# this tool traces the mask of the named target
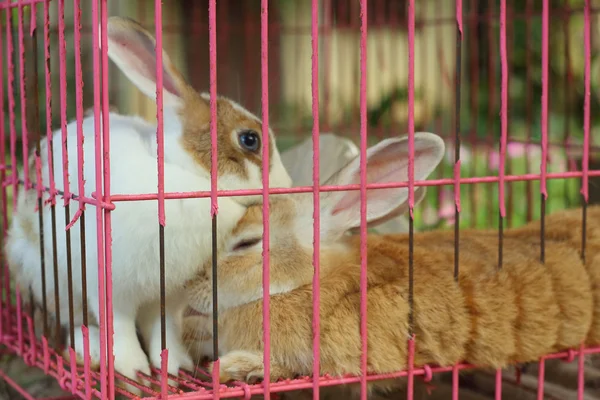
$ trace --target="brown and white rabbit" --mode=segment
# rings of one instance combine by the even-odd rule
[[[149,363],[136,334],[136,319],[148,350],[151,365],[160,367],[159,248],[158,206],[156,201],[131,201],[118,203],[112,213],[112,277],[115,369],[127,377],[136,379],[136,371],[150,373]],[[210,191],[211,141],[209,95],[197,92],[188,84],[163,50],[164,106],[164,182],[165,192]],[[211,257],[211,206],[209,198],[165,200],[165,252],[167,327],[167,347],[169,351],[169,373],[176,373],[181,366],[192,367],[192,363],[181,341],[181,318],[187,303],[181,291],[183,283],[194,275],[198,265]],[[218,189],[257,189],[262,187],[262,141],[268,141],[270,152],[270,187],[290,187],[292,182],[281,162],[272,132],[262,132],[262,123],[258,118],[231,100],[219,96],[217,103],[218,159]],[[110,128],[110,149],[111,167],[111,192],[122,194],[156,193],[158,183],[156,126],[134,116],[126,116],[111,112],[109,116]],[[154,99],[156,94],[156,66],[155,41],[152,35],[136,22],[127,18],[111,17],[108,22],[108,55],[128,78],[147,96]],[[20,191],[18,209],[11,224],[5,249],[11,270],[22,289],[31,288],[36,300],[41,302],[43,294],[40,275],[40,248],[36,193]],[[87,300],[90,311],[90,347],[93,363],[99,363],[100,335],[97,327],[99,314],[98,253],[104,254],[103,248],[98,246],[96,209],[88,206],[86,210]],[[222,240],[238,222],[252,196],[219,198],[218,237]],[[96,189],[94,129],[94,116],[83,118],[85,195],[90,198]],[[58,272],[60,291],[60,315],[68,316],[67,275],[67,256],[64,225],[56,230]],[[43,209],[47,286],[46,297],[50,312],[55,311],[52,259],[52,229],[50,208],[46,205]],[[81,310],[82,295],[81,272],[80,229],[71,229],[71,259],[73,267],[73,298],[75,310]],[[77,155],[77,121],[67,124],[68,139],[69,173],[72,180],[78,176]],[[54,177],[58,190],[64,187],[63,177],[62,146],[53,146]],[[42,142],[42,184],[49,187],[48,145],[45,138]],[[79,357],[83,355],[82,314],[75,313],[76,350]],[[56,205],[57,221],[65,221],[64,207]],[[61,143],[61,133],[59,129],[53,136],[55,143]]]
[[[507,232],[504,239],[505,253],[502,269],[497,268],[497,234],[493,231],[461,231],[460,279],[454,281],[454,233],[446,230],[414,235],[414,331],[416,335],[415,364],[451,365],[463,361],[495,368],[518,362],[536,361],[542,354],[577,345],[591,335],[593,301],[589,276],[580,260],[577,248],[563,238],[548,233],[546,266],[539,262],[539,228],[533,225]],[[310,195],[270,196],[270,261],[271,379],[312,374],[312,290],[313,266],[312,199]],[[321,193],[320,309],[321,313],[321,373],[330,375],[359,374],[361,352],[360,329],[360,237],[343,235],[359,221],[360,198],[357,191]],[[256,205],[249,208],[221,249],[219,256],[219,321],[220,369],[222,380],[252,381],[263,376],[262,313],[262,206]],[[408,335],[408,235],[368,235],[368,373],[387,373],[406,369],[406,342]],[[389,139],[371,148],[368,153],[368,183],[381,183],[403,178],[407,175],[406,139]],[[374,221],[406,205],[407,188],[368,189],[367,220]],[[435,167],[443,154],[441,139],[431,134],[415,134],[415,179],[424,179]],[[191,305],[198,313],[211,314],[211,266],[207,264],[186,286],[191,296]],[[359,180],[359,159],[340,170],[331,184],[354,184]],[[211,328],[205,324],[198,329],[210,337]],[[199,323],[212,321],[208,316],[195,319]],[[589,208],[590,215],[598,214],[598,208]],[[385,388],[390,382],[372,382]],[[562,220],[559,213],[549,221]]]
[[[271,227],[273,234],[271,245],[272,268],[271,272],[271,302],[273,376],[286,376],[311,373],[312,355],[312,218],[312,194],[296,196],[272,196]],[[345,231],[359,225],[359,192],[324,192],[321,210],[321,309],[322,315],[321,358],[322,372],[334,375],[360,372],[360,337],[358,333],[360,294],[360,259],[355,237],[344,237]],[[261,255],[262,231],[261,205],[250,207],[219,255],[219,323],[223,326],[219,336],[222,352],[222,371],[224,379],[247,379],[255,370],[232,374],[236,370],[242,371],[237,362],[245,363],[236,354],[249,357],[250,362],[262,361],[262,347],[255,340],[262,331],[262,317],[253,315],[261,306],[262,259]],[[370,362],[384,363],[375,369],[387,368],[386,363],[394,365],[389,370],[402,369],[406,359],[406,340],[408,336],[407,270],[383,252],[377,256],[379,267],[370,269],[369,312],[369,335],[371,343],[385,342],[385,346],[370,345]],[[437,267],[415,268],[416,279],[415,298],[440,296],[440,304],[422,303],[432,315],[425,331],[434,347],[435,338],[443,334],[449,343],[467,341],[466,314],[460,319],[447,309],[464,301],[460,289],[451,275]],[[371,183],[388,182],[406,177],[408,146],[405,138],[385,140],[368,150],[368,176]],[[443,142],[437,135],[418,132],[415,136],[415,180],[425,179],[437,166],[444,154]],[[389,213],[406,206],[407,188],[369,190],[367,220],[374,221],[384,219]],[[190,304],[197,311],[208,314],[211,303],[210,272],[207,265],[187,286],[191,299]],[[432,360],[428,354],[419,352],[418,358],[431,362],[446,364],[462,357],[464,346],[456,345],[456,351],[438,349],[439,359]],[[347,184],[358,182],[359,163],[356,158],[334,178],[336,183]]]

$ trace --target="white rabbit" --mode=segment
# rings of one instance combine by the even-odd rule
[[[158,201],[128,201],[116,203],[112,213],[112,274],[115,370],[134,380],[137,372],[150,373],[149,362],[136,335],[136,318],[148,350],[151,365],[160,367],[159,244]],[[211,149],[209,96],[197,92],[188,84],[163,50],[164,107],[165,192],[210,191],[210,172]],[[181,293],[182,284],[211,256],[211,198],[165,200],[166,225],[164,230],[167,324],[167,347],[169,351],[169,373],[176,374],[180,367],[192,367],[192,362],[181,342],[181,319],[187,300]],[[231,100],[219,96],[217,107],[219,189],[262,189],[262,139],[270,142],[270,187],[291,187],[291,180],[280,159],[272,132],[262,133],[260,119]],[[156,193],[158,184],[156,126],[136,117],[110,113],[110,151],[111,175],[111,194],[127,194]],[[36,189],[25,192],[21,188],[18,209],[11,224],[5,249],[11,271],[22,289],[31,288],[36,301],[43,299]],[[127,18],[111,17],[108,23],[108,55],[125,75],[148,97],[155,99],[155,40],[140,24]],[[98,245],[96,207],[88,205],[86,211],[87,288],[90,317],[90,348],[93,364],[99,364],[99,318],[98,251],[104,259],[104,248]],[[83,322],[81,312],[82,302],[80,229],[71,229],[76,345],[78,359],[84,353],[80,326]],[[66,244],[64,226],[65,210],[57,197],[56,216],[58,223],[56,234],[60,300],[59,309],[64,324],[68,313]],[[219,241],[233,228],[254,196],[219,198],[218,235]],[[83,119],[85,196],[91,198],[96,189],[95,171],[94,116]],[[51,215],[49,206],[44,206],[43,213],[46,274],[46,296],[49,312],[55,312]],[[69,174],[73,191],[77,186],[77,123],[73,121],[67,125],[68,137]],[[56,186],[59,190],[64,187],[62,171],[62,146],[55,144],[53,156]],[[42,140],[42,185],[49,187],[47,142]],[[54,143],[61,143],[61,130],[54,132]]]

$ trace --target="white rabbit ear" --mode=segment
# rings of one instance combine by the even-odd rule
[[[408,164],[409,160],[408,137],[397,139],[386,139],[367,150],[367,184],[402,182],[408,181]],[[325,195],[321,205],[321,239],[333,240],[348,230],[360,226],[360,190],[355,190],[330,192]],[[408,207],[408,187],[400,188],[367,189],[367,223],[377,224],[407,211]],[[425,180],[441,161],[444,155],[444,141],[438,136],[432,133],[420,132],[414,134],[414,177],[415,181]],[[326,183],[326,185],[348,185],[360,183],[360,155],[343,168]],[[415,188],[415,204],[424,198],[425,188]]]
[[[147,96],[152,99],[156,99],[156,39],[138,23],[128,18],[120,17],[109,17],[108,22],[108,55],[124,74]],[[180,108],[182,104],[183,91],[189,86],[183,78],[181,74],[172,64],[167,54],[161,48],[163,65],[163,100],[166,107]]]

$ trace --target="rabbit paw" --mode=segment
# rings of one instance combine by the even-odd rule
[[[117,372],[132,380],[142,383],[140,378],[136,375],[138,371],[150,376],[150,370],[146,355],[142,352],[139,354],[134,354],[136,349],[132,347],[132,351],[128,353],[126,357],[122,357],[120,352],[115,352],[117,355],[114,361],[114,367]],[[96,370],[100,369],[100,335],[99,328],[95,326],[88,326],[88,333],[90,370]],[[75,355],[77,364],[84,365],[85,356],[84,347],[85,340],[81,329],[75,328]],[[137,388],[127,383],[120,383],[119,386],[135,395],[141,395],[141,391]],[[67,347],[63,353],[64,358],[70,362],[70,353]]]
[[[177,344],[172,344],[168,349],[168,373],[177,376],[179,372],[180,368],[186,369],[190,371],[194,369],[194,364],[191,358],[188,354],[186,350],[181,345]],[[160,369],[162,365],[161,360],[162,360],[159,353],[152,357],[153,364],[156,368]]]
[[[168,347],[168,366],[167,371],[169,375],[178,376],[181,368],[191,371],[195,368],[191,358],[181,344],[172,341]],[[161,350],[158,348],[151,352],[151,360],[154,367],[160,370],[162,366]],[[168,379],[168,384],[174,387],[178,387],[178,382],[172,379]]]
[[[264,379],[264,375],[263,358],[262,354],[244,351],[234,351],[228,353],[220,359],[220,382],[223,383],[234,381],[246,382],[252,384],[256,383]],[[214,363],[211,363],[209,370],[212,373]]]
[[[167,356],[167,373],[173,376],[178,376],[181,368],[191,371],[194,369],[194,364],[181,338],[182,335],[176,324],[175,325],[171,319],[167,319],[166,332],[166,348],[168,349]],[[161,326],[160,319],[149,319],[148,317],[144,320],[148,345],[148,351],[151,364],[159,370],[162,370],[162,355]],[[168,384],[177,388],[178,384],[175,380],[169,379]]]
[[[89,326],[88,328],[89,348],[89,354],[90,370],[98,370],[100,366],[100,336],[98,327],[94,326]],[[81,328],[77,327],[74,331],[74,348],[77,365],[84,365],[85,355],[84,337]],[[67,347],[63,352],[63,358],[70,362],[70,353]]]
[[[147,357],[143,351],[138,352],[136,348],[132,348],[130,352],[121,352],[115,351],[114,367],[117,372],[129,379],[143,386],[147,386],[148,384],[143,377],[138,376],[138,372],[151,377],[151,372]],[[138,387],[128,383],[123,382],[118,386],[120,386],[134,395],[141,396],[142,392]]]

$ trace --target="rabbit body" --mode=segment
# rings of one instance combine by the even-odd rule
[[[454,233],[449,230],[414,234],[414,305],[415,365],[434,364],[447,366],[464,361],[493,369],[534,360],[547,353],[577,346],[585,340],[594,344],[594,264],[581,262],[577,240],[576,210],[546,217],[546,264],[540,262],[539,221],[504,233],[503,264],[498,268],[498,237],[495,231],[464,230],[460,234],[460,265],[458,278],[453,277],[455,250]],[[312,374],[313,364],[312,320],[313,316],[313,267],[312,196],[272,196],[270,204],[270,296],[271,380]],[[361,374],[360,237],[343,235],[359,218],[360,197],[353,193],[330,192],[321,194],[320,247],[320,373],[334,375]],[[252,381],[264,377],[263,359],[262,242],[247,239],[261,236],[263,224],[261,204],[249,208],[221,249],[219,256],[219,340],[221,380]],[[367,373],[382,374],[400,371],[407,367],[407,340],[409,336],[408,267],[409,237],[405,234],[369,235],[367,242]],[[212,332],[209,323],[212,304],[209,266],[205,266],[186,286],[190,293],[192,308],[205,316],[196,316],[189,328],[199,330],[206,341]],[[392,165],[400,177],[406,162],[397,153],[395,159],[385,151],[403,151],[402,143],[391,140],[371,148],[368,167],[370,183],[382,183],[392,175]],[[367,190],[367,222],[380,219],[407,199],[406,188]],[[431,137],[416,137],[415,175],[421,179],[428,174],[427,164],[436,165],[438,144]],[[360,170],[356,160],[333,178],[334,185],[355,183]],[[589,219],[600,215],[600,208],[589,207]],[[208,348],[207,343],[197,343],[197,355]],[[392,383],[372,381],[371,385],[389,388]],[[589,243],[589,260],[593,259],[594,243]],[[185,338],[192,344],[195,335],[188,333]]]
[[[111,214],[112,248],[113,303],[140,304],[155,298],[159,290],[159,269],[150,267],[159,264],[158,234],[158,201],[128,201],[117,203]],[[140,120],[110,113],[111,139],[111,193],[138,194],[155,192],[158,185],[156,155],[155,127]],[[189,266],[195,263],[210,244],[210,235],[196,231],[195,227],[210,223],[210,198],[165,200],[165,212],[167,223],[165,227],[166,267],[166,287],[169,295],[188,274]],[[21,264],[26,268],[14,271],[23,288],[31,287],[36,297],[41,298],[42,294],[40,275],[39,236],[36,192],[21,192],[18,199],[20,203],[11,232],[21,231],[19,235],[9,234],[8,251],[15,263]],[[177,192],[211,190],[209,176],[190,171],[177,163],[182,155],[176,153],[181,147],[171,142],[176,137],[165,135],[165,192]],[[98,287],[96,268],[98,256],[96,208],[92,205],[86,207],[86,262],[95,267],[88,272],[88,293],[96,299]],[[85,194],[89,199],[96,190],[95,175],[94,117],[83,119]],[[46,206],[43,211],[44,238],[49,308],[53,310],[52,225],[50,209]],[[74,300],[77,308],[81,299],[81,276],[80,229],[71,229]],[[56,229],[57,253],[61,290],[66,280],[66,229]],[[76,140],[76,121],[67,125],[69,148],[69,175],[72,181],[78,176]],[[233,210],[218,220],[224,229],[230,228],[243,213],[243,207],[229,198],[218,199],[221,207]],[[54,168],[58,172],[62,159],[61,134],[58,130],[54,135]],[[42,185],[49,187],[49,170],[45,149],[48,143],[42,139]],[[65,220],[65,210],[57,194],[56,220],[59,227]],[[68,316],[68,298],[63,294],[60,305],[60,315]],[[62,173],[54,173],[56,188],[65,188]],[[81,314],[75,316],[77,323],[81,323]],[[76,213],[72,206],[69,221]],[[145,245],[132,247],[132,241]],[[76,189],[76,181],[71,183],[71,190]],[[21,244],[13,243],[18,239],[25,239]],[[29,246],[27,251],[17,248],[21,246]],[[93,302],[88,305],[92,308],[99,306]],[[169,154],[170,149],[175,149],[175,154]]]
[[[575,249],[548,243],[547,253],[548,261],[544,266],[538,260],[538,248],[526,246],[508,230],[504,239],[506,250],[503,267],[498,269],[496,235],[474,231],[461,231],[461,255],[458,282],[453,278],[454,256],[454,234],[450,231],[415,234],[414,251],[414,301],[415,365],[434,364],[446,366],[463,361],[486,367],[499,368],[509,364],[534,361],[544,354],[578,346],[588,334],[592,317],[592,297],[588,276]],[[368,289],[367,293],[368,373],[390,373],[407,368],[406,341],[408,337],[408,235],[398,235],[369,235],[368,240]],[[346,238],[344,245],[332,252],[321,248],[320,313],[320,365],[322,375],[360,374],[361,341],[360,334],[360,237]],[[312,260],[306,257],[305,284],[288,292],[270,296],[272,379],[312,374]],[[227,354],[240,349],[262,355],[262,300],[219,311],[219,339],[222,369],[228,360]],[[549,260],[553,258],[573,262],[570,269]],[[225,376],[225,379],[247,380],[243,375]],[[210,332],[210,324],[200,330]],[[271,258],[277,255],[272,247]]]
[[[132,201],[118,203],[111,213],[112,251],[112,301],[114,306],[115,348],[120,342],[120,319],[135,320],[139,307],[156,299],[160,292],[158,205],[157,201]],[[196,265],[210,255],[211,230],[210,198],[165,200],[165,277],[166,295],[172,302],[185,304],[186,299],[178,289],[193,272]],[[150,125],[115,114],[111,114],[111,192],[123,194],[154,193],[158,184],[154,134],[156,130]],[[22,192],[6,246],[10,265],[19,285],[24,289],[30,288],[38,302],[42,301],[43,293],[42,289],[39,234],[36,192]],[[172,142],[175,137],[165,134],[165,163],[164,172],[165,192],[178,192],[210,190],[210,179],[177,164],[182,155],[177,154],[178,145]],[[97,214],[94,205],[85,208],[86,228],[87,299],[92,323],[98,324],[99,310]],[[59,200],[55,208],[57,225],[56,234],[56,252],[60,300],[59,311],[64,322],[69,312],[66,235],[63,223],[66,210]],[[76,326],[83,324],[82,304],[80,229],[76,226],[70,230],[74,314]],[[46,284],[46,298],[49,311],[56,312],[54,301],[54,280],[51,212],[49,206],[44,206],[43,214]],[[84,140],[84,159],[85,193],[88,198],[96,189],[95,179],[94,118],[89,117],[83,120]],[[244,207],[230,198],[220,198],[219,205],[228,212],[219,217],[218,232],[220,237],[234,226],[243,213]],[[42,157],[42,184],[49,187],[49,170],[47,160]],[[57,172],[62,162],[62,146],[54,146],[54,165]],[[67,125],[69,143],[76,143],[76,121]],[[124,343],[122,348],[116,348],[115,352],[130,353],[141,346]],[[69,165],[69,177],[78,177],[77,163],[72,161]],[[172,347],[170,357],[177,357],[177,350],[187,363],[185,349]],[[77,146],[69,145],[69,160],[77,160]],[[64,187],[63,174],[55,174],[56,188]],[[55,132],[54,143],[60,143],[60,132]],[[138,353],[139,364],[144,364],[143,353]],[[75,211],[72,206],[69,219],[73,218]],[[168,149],[177,149],[172,154]],[[42,149],[48,144],[44,140]]]

